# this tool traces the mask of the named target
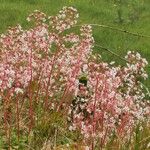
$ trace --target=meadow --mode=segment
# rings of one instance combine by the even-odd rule
[[[39,10],[43,12],[48,16],[55,15],[65,6],[70,6],[76,8],[79,14],[78,23],[70,30],[78,34],[80,26],[86,24],[91,24],[93,32],[93,36],[95,41],[93,54],[100,54],[102,57],[102,62],[104,61],[109,63],[115,60],[115,66],[119,65],[120,72],[123,70],[128,70],[136,77],[135,72],[125,67],[126,61],[124,58],[125,54],[129,61],[133,57],[138,65],[142,66],[139,70],[137,78],[144,87],[144,91],[148,92],[148,87],[150,90],[150,78],[145,81],[139,76],[145,77],[144,66],[150,77],[150,65],[148,65],[144,58],[150,63],[150,9],[150,0],[129,0],[125,1],[121,0],[0,0],[0,34],[5,34],[8,28],[20,24],[24,30],[34,27],[32,22],[27,22],[26,17],[35,10]],[[66,94],[64,84],[68,85],[69,80],[63,82],[56,79],[56,88],[52,83],[50,90],[57,88],[53,96],[49,95],[48,89],[50,85],[47,85],[47,89],[41,88],[41,86],[45,87],[45,84],[40,86],[40,73],[38,78],[35,77],[39,83],[34,80],[32,82],[32,74],[31,76],[31,80],[25,88],[26,93],[24,93],[19,89],[11,100],[10,96],[11,90],[1,90],[2,95],[1,99],[6,97],[6,106],[8,105],[8,108],[4,105],[4,118],[2,117],[3,111],[2,107],[3,103],[2,101],[0,105],[0,115],[1,117],[0,122],[9,122],[9,117],[5,116],[5,108],[7,113],[8,109],[12,106],[16,111],[9,110],[12,114],[12,120],[10,126],[12,125],[11,133],[12,137],[4,144],[4,139],[0,139],[0,148],[9,149],[11,148],[20,150],[25,148],[28,149],[43,149],[50,150],[50,148],[46,148],[47,142],[51,141],[53,149],[77,149],[94,150],[94,145],[90,149],[84,145],[80,147],[80,139],[83,139],[83,135],[80,135],[80,131],[74,132],[67,131],[66,115],[62,116],[66,110],[60,105],[56,103],[56,110],[63,108],[61,112],[47,109],[48,105],[48,98],[59,99],[62,95],[62,100],[71,99],[73,94],[68,90]],[[123,150],[128,149],[141,150],[146,147],[149,143],[149,126],[142,121],[135,129],[135,137],[128,143],[122,144],[119,138],[116,141],[114,136],[107,144],[105,148],[110,149]],[[87,27],[80,30],[87,32],[84,36],[91,37],[91,31],[90,27]],[[92,144],[95,145],[95,150],[99,149],[103,150],[103,146],[99,148],[99,145],[103,145],[104,141],[103,139],[98,146],[92,140]],[[142,99],[140,96],[140,87],[135,81],[135,86],[139,87],[134,92]],[[51,59],[57,64],[52,64],[52,69],[55,65],[60,67],[59,61]],[[47,75],[45,72],[45,79],[41,77],[43,79],[43,83],[50,84],[47,80]],[[71,54],[67,57],[79,58],[77,54]],[[32,126],[34,123],[30,120],[37,117],[35,125],[32,130]],[[97,58],[90,58],[89,63],[93,61],[93,62],[97,63]],[[112,67],[108,68],[102,65],[103,68],[111,72]],[[117,107],[119,108],[118,104],[114,102],[115,103],[111,111]],[[146,112],[146,105],[141,103],[137,105],[144,105],[142,107]],[[135,96],[129,85],[130,95]],[[62,71],[62,77],[65,81],[65,72]],[[68,70],[74,71],[72,66],[68,66]],[[114,89],[118,90],[116,84],[112,83]],[[128,85],[124,84],[125,88],[119,89],[120,91],[125,90]],[[31,135],[27,137],[28,132],[27,126],[32,132],[29,131]],[[2,52],[4,50],[2,46],[1,54],[5,57],[5,53]],[[124,78],[123,74],[119,76],[117,73],[117,75],[120,79]],[[1,137],[4,136],[4,129],[0,134]],[[89,67],[89,74],[92,73],[92,68]],[[90,115],[92,116],[96,108],[93,109]],[[140,126],[145,127],[145,131],[141,130]],[[29,116],[26,117],[27,113],[26,112],[29,108]],[[62,59],[63,53],[61,57],[58,52],[58,58]],[[106,75],[111,82],[112,77]],[[6,123],[6,134],[7,132],[7,124],[9,129],[9,124]],[[79,73],[78,72],[74,78],[78,78]],[[45,58],[45,54],[41,53],[43,58]],[[66,101],[66,107],[70,107]],[[58,70],[54,67],[57,75]],[[128,109],[131,111],[132,104]],[[89,47],[92,42],[90,38]],[[43,90],[45,90],[46,95],[43,94]],[[53,52],[49,55],[53,57]],[[64,95],[60,91],[61,87]],[[138,52],[142,55],[140,57],[137,52]],[[150,98],[147,94],[146,99]],[[99,72],[105,75],[105,72]],[[57,87],[59,83],[60,84],[60,88]],[[38,103],[35,101],[39,98]],[[128,51],[136,51],[132,53]],[[111,83],[107,84],[111,87]],[[136,60],[141,60],[137,63]],[[23,98],[25,101],[21,102]],[[86,80],[82,83],[85,84]],[[1,41],[3,42],[3,36]],[[85,55],[87,55],[85,49]],[[39,65],[37,71],[40,68]],[[13,128],[14,125],[17,128]],[[93,89],[97,86],[95,85]],[[95,98],[95,103],[97,103]],[[127,105],[123,103],[122,105]],[[137,109],[137,114],[139,113]],[[52,106],[51,101],[50,104]]]
[[[57,13],[63,6],[72,6],[76,8],[80,13],[80,17],[77,24],[95,24],[106,25],[115,28],[139,34],[146,35],[150,36],[150,9],[149,11],[150,4],[150,0],[141,0],[143,1],[135,0],[129,0],[125,1],[119,0],[37,0],[0,0],[0,22],[1,20],[0,29],[0,33],[3,33],[10,26],[14,26],[19,23],[25,28],[30,27],[30,24],[26,22],[26,17],[34,10],[39,10],[49,15],[53,15]],[[97,44],[98,44],[115,52],[121,56],[124,56],[128,50],[134,50],[139,52],[150,62],[150,38],[144,37],[135,36],[131,34],[126,34],[125,32],[121,32],[107,28],[105,28],[94,26],[93,29],[94,38]],[[108,61],[112,60],[123,63],[124,62],[113,55],[100,48],[95,48],[103,57],[103,59]],[[120,11],[122,21],[120,22],[118,11]],[[150,72],[150,66],[146,69]],[[149,82],[146,83],[146,85],[149,86]]]

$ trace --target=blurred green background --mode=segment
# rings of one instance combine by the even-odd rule
[[[0,33],[3,33],[10,26],[14,26],[19,23],[25,28],[27,28],[30,26],[26,19],[26,18],[32,11],[36,9],[40,10],[49,15],[54,15],[64,6],[71,6],[75,7],[78,11],[80,15],[78,22],[78,24],[90,23],[91,24],[101,24],[106,25],[117,28],[127,30],[131,32],[137,33],[150,36],[150,0],[0,0]],[[116,31],[109,29],[98,27],[93,27],[93,32],[96,43],[111,50],[116,53],[123,57],[128,50],[134,50],[140,52],[142,56],[146,58],[150,64],[150,38],[134,36],[132,35]],[[94,49],[99,52],[103,57],[104,60],[109,61],[115,61],[118,63],[125,63],[121,59],[99,48]],[[145,84],[150,87],[150,78]],[[147,67],[149,74],[150,76],[150,67]]]

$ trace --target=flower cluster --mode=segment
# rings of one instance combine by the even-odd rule
[[[63,9],[59,11],[58,15],[49,17],[50,21],[50,25],[51,24],[53,29],[54,29],[60,33],[67,29],[71,28],[71,27],[77,23],[77,20],[75,20],[79,17],[79,13],[78,15],[77,10],[72,7],[63,7]]]
[[[133,52],[128,52],[126,58],[128,62],[126,66],[115,66],[102,61],[100,58],[92,53],[94,42],[91,25],[83,25],[80,29],[80,34],[72,33],[65,34],[61,32],[74,26],[77,22],[78,15],[77,10],[71,7],[65,7],[55,16],[49,17],[45,14],[37,10],[26,19],[29,21],[33,20],[35,22],[35,26],[27,30],[23,30],[20,25],[9,29],[6,33],[1,35],[0,40],[0,99],[5,107],[4,108],[4,120],[6,124],[11,123],[8,119],[12,118],[7,114],[16,116],[14,120],[18,123],[18,131],[19,129],[19,117],[28,116],[26,109],[29,109],[29,116],[27,120],[32,122],[25,122],[31,127],[33,123],[33,120],[36,120],[36,108],[42,107],[40,111],[45,110],[62,111],[67,112],[68,118],[70,122],[70,130],[80,129],[85,141],[87,145],[91,139],[96,142],[100,142],[100,145],[105,145],[113,135],[123,138],[128,139],[133,132],[133,128],[142,121],[149,119],[150,111],[149,101],[144,101],[145,97],[140,79],[142,78],[146,79],[147,75],[145,69],[147,61],[141,57],[139,53]],[[17,110],[14,112],[11,110],[13,107]]]
[[[77,91],[78,87],[78,78],[82,71],[83,66],[88,63],[88,59],[92,52],[93,43],[94,41],[92,36],[91,27],[87,26],[81,27],[80,35],[72,33],[61,35],[58,33],[56,33],[57,28],[59,25],[61,33],[64,29],[68,29],[75,24],[78,17],[76,9],[69,7],[64,7],[56,17],[54,20],[58,23],[53,24],[45,14],[39,11],[35,11],[27,18],[28,22],[33,20],[35,22],[35,26],[27,30],[23,30],[20,24],[13,28],[9,28],[7,32],[1,35],[0,40],[0,92],[1,98],[3,105],[7,105],[10,111],[13,107],[17,111],[23,111],[18,109],[21,105],[25,104],[29,105],[29,111],[30,115],[30,119],[36,118],[36,114],[34,113],[33,104],[42,105],[44,109],[52,109],[59,110],[63,104],[67,101],[71,100],[72,96]],[[62,26],[65,22],[65,28],[62,29]],[[11,114],[16,115],[21,114],[21,112],[17,112],[17,114]],[[54,30],[54,25],[57,25],[56,30]],[[23,113],[27,114],[28,110]],[[66,16],[61,18],[61,15]],[[6,109],[6,113],[9,111]],[[50,17],[51,19],[54,17]]]
[[[146,79],[145,78],[147,74],[144,69],[147,65],[147,61],[141,57],[139,53],[132,52],[128,52],[126,59],[128,59],[127,66],[120,67],[115,67],[104,62],[96,63],[97,61],[92,62],[92,61],[88,63],[87,74],[87,85],[84,85],[84,88],[80,88],[78,95],[73,101],[70,107],[68,120],[71,122],[70,130],[80,129],[87,144],[92,139],[94,139],[94,143],[100,142],[99,143],[104,146],[114,135],[121,139],[125,142],[130,139],[135,127],[139,124],[145,120],[149,120],[150,109],[150,105],[149,101],[144,100],[145,96],[143,92],[143,86],[139,81],[139,77]],[[82,94],[83,92],[84,89],[84,95]]]

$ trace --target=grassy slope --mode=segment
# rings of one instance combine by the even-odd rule
[[[142,12],[139,17],[141,18],[134,23],[128,23],[127,18],[127,14],[130,10],[125,5],[123,9],[126,22],[122,24],[115,23],[116,13],[116,8],[113,4],[113,0],[0,0],[0,33],[4,32],[8,26],[13,26],[18,23],[22,25],[22,26],[26,28],[30,25],[26,21],[26,16],[34,10],[37,9],[42,11],[50,15],[54,15],[64,6],[73,6],[77,8],[80,14],[79,24],[86,23],[93,23],[109,25],[115,27],[120,28],[134,32],[150,35],[150,8],[149,10],[150,4],[150,0],[143,0],[143,4],[139,4],[140,8],[142,8]],[[98,27],[94,27],[94,35],[96,43],[111,49],[116,52],[122,56],[124,56],[127,50],[138,50],[142,55],[142,56],[146,57],[150,64],[150,38],[141,38],[111,30]],[[107,52],[101,49],[97,49],[103,56],[105,60],[113,60],[120,63],[123,61],[113,56]],[[148,68],[149,72],[150,74],[150,68]],[[148,85],[150,82],[145,83]]]

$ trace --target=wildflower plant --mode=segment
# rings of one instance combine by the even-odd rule
[[[141,79],[146,79],[147,75],[145,68],[148,63],[139,53],[129,51],[126,57],[127,63],[125,66],[117,66],[105,62],[92,52],[94,45],[94,39],[92,33],[92,29],[90,25],[85,25],[81,26],[79,34],[73,33],[66,33],[65,31],[76,25],[79,16],[77,10],[71,7],[65,7],[55,16],[49,16],[37,10],[30,14],[27,20],[34,22],[34,26],[29,29],[23,30],[20,24],[13,28],[9,28],[6,33],[1,35],[0,40],[0,98],[3,109],[4,116],[0,121],[11,146],[11,134],[13,131],[17,132],[18,139],[24,134],[29,134],[38,123],[40,117],[43,117],[54,112],[59,112],[66,115],[66,121],[68,126],[68,130],[79,130],[83,137],[83,142],[92,149],[97,146],[104,147],[114,135],[125,142],[129,140],[134,133],[134,128],[142,122],[147,121],[149,124],[150,106],[149,101],[146,100]]]

